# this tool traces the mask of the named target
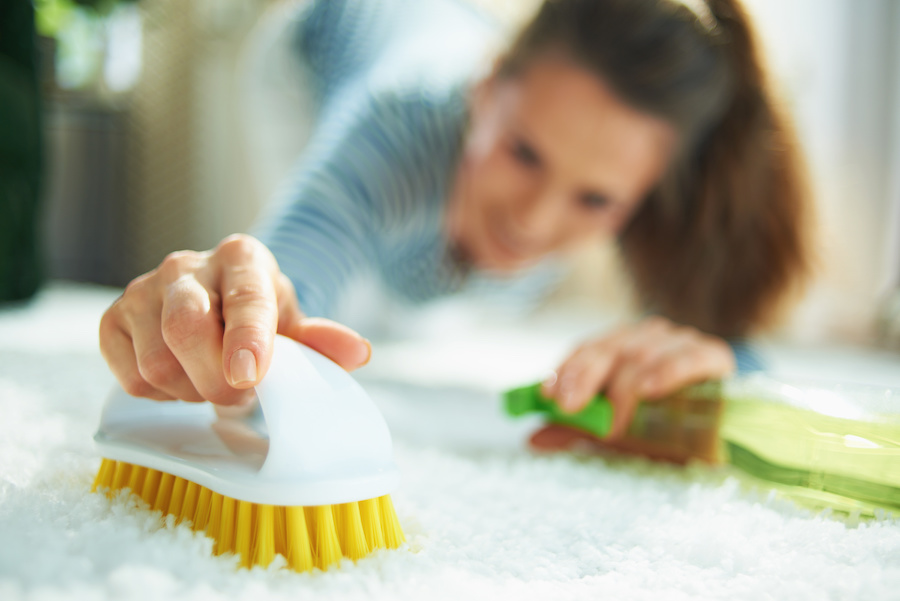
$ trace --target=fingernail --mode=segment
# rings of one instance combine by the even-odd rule
[[[559,404],[561,409],[566,413],[571,413],[575,412],[575,400],[573,391],[570,389],[563,389],[559,396]]]
[[[371,342],[367,339],[363,338],[363,342],[364,342],[367,348],[367,355],[365,359],[360,363],[360,367],[364,366],[370,362],[372,354],[372,347]]]
[[[642,382],[640,390],[642,395],[646,396],[655,394],[657,390],[658,384],[658,380],[652,377],[648,377]]]
[[[560,379],[557,386],[557,399],[562,409],[566,412],[572,412],[576,391],[574,374],[569,373]]]
[[[557,378],[559,377],[555,371],[551,371],[544,380],[541,384],[541,394],[546,396],[553,391],[553,386],[556,382]]]
[[[233,385],[238,385],[257,381],[257,366],[255,356],[252,351],[245,349],[238,349],[233,353],[230,364],[231,379]]]

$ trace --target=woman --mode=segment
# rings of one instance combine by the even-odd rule
[[[744,12],[735,0],[547,0],[486,76],[473,85],[381,85],[399,80],[383,62],[400,55],[388,18],[359,24],[373,3],[323,2],[309,7],[297,24],[299,45],[317,77],[322,106],[318,127],[287,196],[257,238],[230,236],[211,251],[170,254],[157,269],[134,280],[101,321],[101,350],[127,392],[157,399],[209,400],[220,405],[242,404],[268,367],[275,332],[303,341],[351,370],[369,360],[369,342],[345,327],[310,315],[327,315],[351,274],[368,269],[411,299],[425,300],[484,283],[502,289],[541,290],[558,256],[607,236],[616,238],[648,318],[579,346],[544,387],[567,411],[577,411],[598,389],[606,392],[617,410],[609,440],[621,439],[639,399],[655,399],[696,381],[728,375],[738,362],[732,341],[768,324],[808,272],[804,235],[807,212],[796,143],[771,97]],[[358,45],[344,43],[346,30],[361,37]],[[393,3],[403,10],[422,3]]]

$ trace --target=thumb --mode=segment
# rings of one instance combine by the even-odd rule
[[[283,329],[278,329],[280,333],[306,345],[324,355],[348,371],[356,369],[368,363],[371,356],[371,345],[369,341],[350,328],[331,320],[320,318],[301,317],[286,324]]]

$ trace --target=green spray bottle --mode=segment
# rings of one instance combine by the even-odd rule
[[[728,463],[805,504],[816,507],[829,507],[843,512],[873,515],[880,509],[900,513],[900,390],[864,385],[792,380],[757,374],[691,386],[659,401],[640,403],[626,437],[643,442],[643,448],[677,460],[697,459],[713,463]],[[564,414],[555,402],[543,396],[537,384],[508,391],[504,396],[506,411],[512,416],[541,411],[549,423],[567,425],[601,438],[609,432],[613,408],[605,396],[597,395],[577,414]]]

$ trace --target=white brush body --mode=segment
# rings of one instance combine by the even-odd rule
[[[134,397],[115,386],[104,408],[99,429],[94,438],[102,456],[174,474],[232,498],[262,504],[303,506],[326,505],[376,498],[391,493],[399,484],[399,473],[393,460],[391,435],[382,416],[362,387],[342,368],[316,351],[285,337],[277,336],[271,365],[263,381],[255,388],[263,415],[243,419],[219,417],[210,403],[163,402]]]

